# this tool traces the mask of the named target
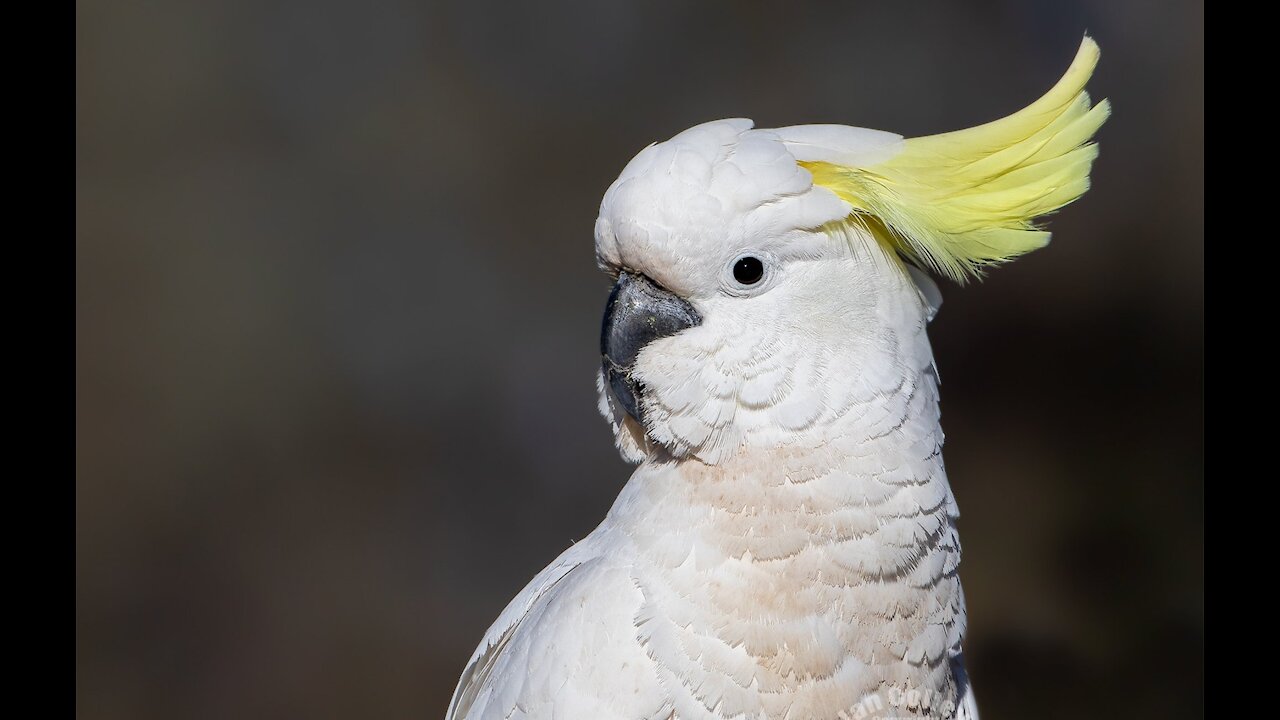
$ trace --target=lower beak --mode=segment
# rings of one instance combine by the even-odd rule
[[[688,302],[658,285],[643,275],[623,272],[620,276],[609,297],[604,314],[601,338],[601,351],[605,376],[611,390],[626,412],[639,422],[641,418],[640,400],[644,388],[633,376],[635,361],[641,350],[654,340],[672,335],[701,323],[701,316]]]

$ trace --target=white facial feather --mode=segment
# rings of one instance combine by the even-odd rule
[[[645,429],[625,414],[600,381],[600,411],[611,421],[623,457],[637,462],[656,449],[717,464],[744,447],[780,442],[799,443],[819,437],[821,428],[870,395],[891,390],[932,360],[899,340],[916,337],[931,314],[903,264],[870,237],[840,223],[851,207],[827,189],[814,186],[809,172],[797,164],[811,142],[842,143],[840,151],[849,156],[880,157],[891,155],[901,144],[899,135],[847,128],[835,138],[827,125],[756,131],[746,119],[707,122],[644,149],[626,167],[605,195],[596,227],[596,255],[604,268],[642,273],[692,303],[704,319],[701,325],[651,343],[638,356],[634,376],[644,384]],[[752,255],[766,262],[766,279],[748,290],[732,285],[729,267],[742,255]]]

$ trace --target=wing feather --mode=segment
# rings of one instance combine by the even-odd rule
[[[490,628],[463,671],[446,715],[446,720],[464,720],[480,693],[487,688],[491,672],[509,642],[537,602],[583,563],[587,559],[574,552],[581,546],[577,544],[537,575],[520,594],[515,597]]]

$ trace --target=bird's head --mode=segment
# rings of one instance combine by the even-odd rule
[[[616,281],[607,303],[601,336],[600,410],[613,425],[621,454],[634,462],[656,453],[718,464],[742,449],[822,441],[822,432],[870,398],[891,394],[932,362],[924,327],[941,301],[922,267],[961,281],[1049,241],[1032,222],[1082,195],[1097,147],[1088,142],[1109,112],[1105,101],[1094,107],[1083,89],[1097,59],[1097,47],[1087,37],[1069,71],[1047,95],[1015,115],[969,130],[909,140],[895,134],[831,124],[756,130],[748,119],[707,122],[640,151],[605,193],[595,231],[597,261]]]

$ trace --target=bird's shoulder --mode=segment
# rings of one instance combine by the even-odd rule
[[[605,698],[630,697],[639,703],[661,702],[655,674],[645,667],[650,663],[639,643],[626,641],[634,638],[636,612],[643,599],[624,557],[606,536],[595,534],[572,546],[536,576],[510,603],[490,628],[463,672],[446,718],[451,720],[550,716],[551,711],[575,710],[568,716],[610,718],[617,707],[597,707]]]

